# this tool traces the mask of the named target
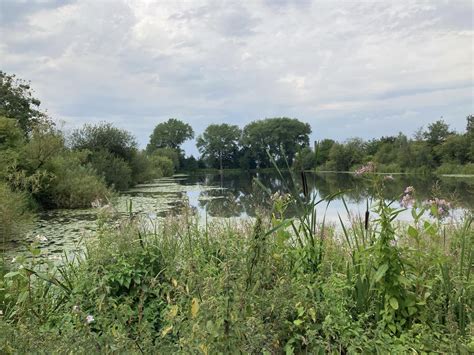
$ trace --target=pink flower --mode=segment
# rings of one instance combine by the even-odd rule
[[[449,210],[452,208],[451,203],[443,199],[441,199],[435,198],[424,203],[431,208],[430,211],[433,216],[439,218],[443,218],[448,216],[449,214]]]
[[[400,202],[401,206],[405,208],[411,207],[413,206],[415,201],[412,195],[410,194],[405,194]]]
[[[414,192],[415,190],[413,186],[410,186],[406,187],[406,188],[404,192],[406,194],[410,194]]]
[[[356,176],[360,176],[367,173],[373,173],[375,170],[375,164],[372,162],[368,162],[367,164],[361,167],[354,172],[354,173]]]

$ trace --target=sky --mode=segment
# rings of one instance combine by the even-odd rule
[[[403,1],[269,0],[217,1],[83,0],[0,0],[0,70],[30,81],[45,110],[68,131],[87,123],[108,121],[133,133],[141,147],[145,147],[155,126],[173,116],[190,124],[198,136],[209,124],[225,122],[242,126],[252,121],[270,117],[292,117],[311,124],[312,130],[311,141],[330,138],[340,141],[353,137],[368,139],[401,132],[411,135],[420,127],[442,118],[455,130],[464,131],[467,115],[474,113],[474,50],[473,1]],[[183,146],[188,154],[197,154],[194,141],[189,141]]]

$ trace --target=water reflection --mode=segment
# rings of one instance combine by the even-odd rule
[[[200,192],[198,208],[213,217],[254,217],[258,208],[269,208],[271,204],[268,193],[260,186],[254,182],[255,177],[272,193],[286,191],[284,180],[272,173],[245,174],[214,175],[200,175],[190,176],[184,183],[189,185],[198,184],[209,186],[217,186],[221,189]],[[454,206],[461,209],[472,209],[474,205],[474,179],[470,178],[463,179],[455,178],[448,178],[436,179],[402,175],[396,175],[392,181],[387,181],[383,193],[384,198],[388,200],[398,200],[406,186],[415,186],[417,200],[423,201],[436,197],[441,197],[453,202]],[[350,174],[344,174],[330,173],[324,174],[306,173],[310,192],[316,194],[320,199],[342,191],[342,195],[350,208],[356,210],[364,206],[367,199],[371,199],[374,195],[374,187],[370,181],[362,179]],[[337,218],[337,210],[341,211],[342,203],[341,196],[331,203],[333,207],[329,209],[330,216]],[[286,182],[290,178],[289,174],[283,177]]]
[[[117,222],[124,216],[128,216],[129,206],[131,200],[133,213],[140,215],[147,221],[152,216],[162,218],[169,214],[181,213],[184,206],[190,206],[192,211],[203,216],[222,218],[242,218],[255,217],[259,210],[270,210],[272,205],[270,194],[286,191],[285,185],[288,175],[282,179],[274,173],[251,174],[247,173],[203,174],[184,177],[160,179],[151,183],[140,185],[123,193],[113,201],[114,216]],[[26,237],[19,240],[8,240],[0,241],[0,253],[10,255],[27,254],[28,245],[38,235],[45,236],[47,240],[41,243],[41,248],[47,257],[55,257],[65,251],[75,250],[81,241],[95,237],[97,226],[97,209],[63,210],[49,211],[39,216],[36,227]],[[389,200],[398,198],[407,186],[414,186],[417,199],[427,200],[433,197],[439,197],[452,201],[457,208],[458,213],[464,210],[471,210],[474,206],[474,178],[456,178],[430,179],[411,176],[397,175],[393,181],[387,182],[384,197]],[[310,192],[321,198],[343,191],[343,196],[352,212],[364,214],[366,201],[374,195],[373,185],[369,182],[349,174],[316,174],[308,173],[307,178]],[[332,201],[325,213],[326,221],[337,222],[339,212],[344,219],[345,210],[340,196]],[[407,220],[412,219],[408,210],[398,217]],[[297,211],[291,211],[291,204],[286,212],[288,216],[295,215]],[[255,182],[256,177],[261,184]]]

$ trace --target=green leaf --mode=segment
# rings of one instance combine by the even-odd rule
[[[380,280],[385,274],[388,269],[388,264],[386,263],[384,264],[382,264],[377,271],[374,276],[374,282],[379,282]]]
[[[396,298],[392,297],[391,297],[389,301],[391,307],[395,310],[397,310],[399,307],[398,300]]]
[[[4,278],[11,278],[20,274],[20,272],[16,271],[12,271],[14,272],[10,272],[4,275]]]
[[[297,319],[292,322],[297,326],[300,326],[303,322],[303,320]]]
[[[408,232],[409,236],[414,238],[418,237],[418,230],[413,227],[414,226],[409,226],[408,228]]]

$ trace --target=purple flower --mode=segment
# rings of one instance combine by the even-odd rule
[[[435,217],[442,218],[447,217],[449,214],[449,210],[452,208],[451,203],[443,199],[434,198],[434,199],[426,201],[425,203],[430,209],[431,214]]]

